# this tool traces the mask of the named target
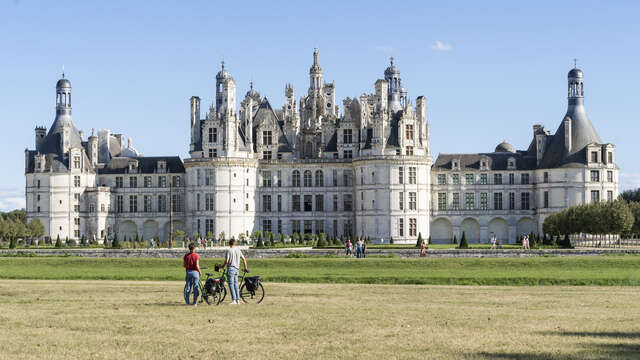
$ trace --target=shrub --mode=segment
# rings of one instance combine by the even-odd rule
[[[269,232],[269,244],[272,248],[275,244],[274,239],[274,236],[272,232]]]
[[[391,245],[395,244],[394,243],[393,237],[390,237],[389,244]]]
[[[85,235],[83,234],[81,238],[81,244],[82,246],[86,246],[88,245],[87,240]]]
[[[12,237],[10,240],[10,243],[9,248],[12,249],[16,248],[16,239]]]
[[[466,233],[464,232],[463,232],[459,247],[461,249],[467,249],[469,247],[467,241],[466,237]]]
[[[256,244],[256,247],[259,248],[264,248],[264,244],[261,236],[258,236],[258,240]]]
[[[72,246],[70,247],[76,246],[76,241],[74,239],[70,239],[66,238],[66,242],[65,240],[66,246]]]
[[[117,233],[113,235],[115,236],[114,237],[112,242],[111,247],[115,249],[120,248],[120,245]]]
[[[61,248],[62,246],[61,240],[59,234],[58,234],[55,245],[56,248]]]
[[[432,239],[431,234],[428,238],[428,240],[427,244],[430,245],[432,244]]]
[[[422,237],[421,232],[418,234],[418,238],[416,243],[416,247],[421,247],[421,246],[423,242],[424,241]]]
[[[457,235],[454,235],[452,244],[456,245],[458,244],[457,239]]]

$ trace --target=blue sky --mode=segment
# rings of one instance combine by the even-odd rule
[[[446,2],[332,1],[291,3],[276,1],[165,1],[149,2],[115,1],[49,1],[11,0],[0,2],[0,105],[3,109],[1,150],[4,176],[0,177],[0,211],[24,206],[24,148],[34,148],[34,126],[50,126],[54,118],[55,85],[63,65],[73,87],[73,120],[87,134],[93,129],[108,128],[132,137],[134,146],[145,155],[187,155],[189,138],[189,97],[198,94],[206,105],[214,99],[215,78],[223,53],[227,68],[237,81],[239,95],[246,93],[252,78],[257,90],[268,97],[274,107],[282,106],[285,83],[291,82],[298,96],[307,90],[313,47],[318,47],[325,80],[335,81],[338,99],[372,92],[375,79],[382,77],[390,55],[394,56],[410,98],[426,95],[431,129],[431,149],[434,156],[441,152],[489,152],[504,139],[520,149],[527,147],[532,135],[532,125],[539,123],[554,133],[566,111],[566,75],[576,57],[585,74],[585,103],[588,114],[603,141],[616,143],[623,189],[640,186],[640,164],[634,157],[638,128],[637,88],[640,84],[640,24],[637,20],[640,2],[541,1],[533,2]]]

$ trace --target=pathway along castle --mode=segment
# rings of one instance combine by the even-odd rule
[[[430,152],[426,97],[419,96],[412,105],[392,58],[383,78],[374,82],[374,93],[336,103],[334,83],[324,83],[316,49],[309,73],[309,89],[298,100],[290,83],[285,86],[285,104],[277,110],[252,87],[237,104],[235,81],[223,64],[217,75],[215,103],[201,115],[200,97],[190,98],[190,158],[183,160],[176,156],[143,157],[123,136],[104,129],[85,137],[73,124],[71,114],[71,83],[64,76],[56,83],[56,117],[48,133],[45,127],[35,128],[35,150],[25,150],[26,201],[27,219],[40,218],[49,237],[73,238],[136,237],[168,239],[170,223],[189,234],[225,234],[227,238],[260,230],[283,234],[310,233],[363,236],[400,242],[414,242],[419,234],[444,243],[465,232],[470,242],[485,242],[492,233],[504,241],[513,242],[519,234],[540,230],[546,215],[575,204],[614,199],[618,196],[618,172],[613,144],[601,142],[583,107],[583,72],[574,68],[568,74],[568,110],[554,135],[539,125],[534,125],[531,143],[526,150],[518,150],[504,141],[491,152],[471,154],[440,154],[433,164]]]

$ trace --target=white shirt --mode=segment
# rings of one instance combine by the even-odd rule
[[[240,259],[244,257],[240,249],[236,247],[232,247],[228,249],[227,248],[225,255],[225,259],[226,259],[229,266],[239,269],[240,263]]]

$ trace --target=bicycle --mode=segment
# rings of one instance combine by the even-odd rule
[[[261,303],[264,298],[265,293],[260,276],[256,276],[246,277],[246,273],[250,272],[246,268],[243,272],[242,278],[240,282],[240,298],[246,303],[253,303],[257,304]]]
[[[211,273],[205,273],[206,277],[203,283],[203,278],[199,277],[197,285],[200,294],[199,299],[199,303],[205,302],[209,305],[219,305],[223,301],[226,296],[226,290],[223,283],[225,279],[221,278],[210,278],[215,274]],[[201,270],[205,270],[209,268],[206,267],[201,267]],[[187,285],[186,283],[185,286],[184,291],[186,291]],[[218,270],[216,265],[216,272]]]

